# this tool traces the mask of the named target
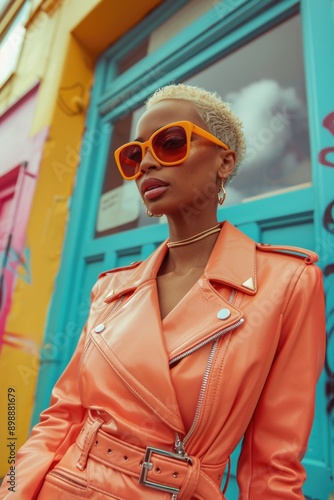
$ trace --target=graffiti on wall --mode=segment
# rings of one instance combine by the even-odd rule
[[[0,352],[4,344],[13,347],[23,349],[30,352],[32,348],[29,341],[22,335],[8,332],[5,328],[7,316],[11,305],[12,291],[15,278],[17,277],[31,284],[30,252],[28,248],[24,249],[23,253],[18,253],[14,248],[10,247],[7,249],[0,250],[0,255],[2,263],[2,267],[0,271]]]
[[[330,167],[334,167],[334,151],[334,147],[327,147],[320,151],[319,156],[319,160],[322,165]],[[334,138],[334,112],[330,112],[324,119],[322,124],[333,136]],[[333,155],[332,159],[330,156],[332,153]]]
[[[328,239],[324,247],[326,251],[325,259],[330,261],[324,268],[324,276],[327,278],[334,278],[334,247],[333,243],[334,229],[334,198],[325,207],[322,219],[323,227],[328,235]],[[331,365],[329,357],[330,349],[327,349],[325,365],[326,373],[328,378],[326,384],[326,396],[328,401],[327,410],[330,415],[334,410],[334,369]],[[328,345],[334,341],[334,311],[333,300],[329,300],[329,296],[333,287],[326,289],[327,301],[332,306],[328,312]],[[321,150],[319,154],[319,162],[325,167],[334,168],[334,147],[330,146]],[[322,123],[323,127],[327,129],[334,138],[334,112],[330,112],[324,119]]]

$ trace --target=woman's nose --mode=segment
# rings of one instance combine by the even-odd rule
[[[140,169],[143,173],[151,169],[160,169],[161,167],[160,163],[155,159],[151,152],[149,148],[147,148],[143,156],[143,158],[140,165]]]

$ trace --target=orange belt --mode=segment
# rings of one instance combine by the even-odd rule
[[[201,465],[198,457],[191,457],[151,447],[144,449],[129,443],[124,442],[100,429],[103,422],[100,418],[93,421],[88,420],[77,440],[81,453],[77,466],[81,470],[85,470],[88,456],[114,469],[137,479],[144,486],[172,494],[172,499],[183,500],[194,498],[201,500],[220,500],[224,499],[218,485],[206,474],[201,469]]]

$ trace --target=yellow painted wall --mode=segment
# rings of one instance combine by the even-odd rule
[[[2,430],[0,441],[0,477],[8,470],[8,457],[6,445],[7,433],[7,389],[12,386],[16,391],[16,422],[17,448],[25,441],[28,435],[39,368],[39,350],[43,342],[45,325],[54,287],[55,278],[59,268],[68,217],[69,201],[74,185],[91,86],[93,81],[94,63],[96,56],[149,12],[161,0],[144,0],[140,2],[108,0],[34,0],[21,55],[16,72],[0,92],[0,113],[7,109],[37,82],[41,82],[38,93],[37,106],[31,129],[32,136],[46,127],[50,128],[49,135],[43,151],[38,179],[26,235],[26,245],[31,251],[31,284],[17,278],[12,298],[12,306],[5,329],[22,336],[38,348],[29,353],[5,345],[0,356],[0,426]]]

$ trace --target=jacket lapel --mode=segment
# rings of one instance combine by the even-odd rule
[[[255,243],[229,223],[225,222],[207,265],[203,276],[169,315],[164,319],[164,330],[170,359],[173,360],[184,355],[199,347],[221,333],[226,332],[238,325],[243,316],[243,312],[228,301],[232,291],[236,289],[249,294],[256,294],[256,286]],[[221,293],[225,288],[225,293]]]
[[[255,295],[257,290],[256,269],[256,245],[254,241],[232,225],[227,220],[223,224],[221,232],[208,262],[205,272],[207,279],[213,282],[221,283],[251,295]]]
[[[174,361],[178,358],[183,356],[189,354],[222,333],[224,331],[228,331],[242,319],[242,312],[234,307],[213,288],[208,280],[202,278],[195,285],[186,296],[164,320],[164,331],[170,362]]]
[[[146,261],[133,270],[124,277],[124,273],[116,272],[105,295],[106,307],[110,307],[110,313],[99,319],[104,328],[100,333],[96,334],[93,328],[91,334],[93,341],[117,374],[134,395],[151,408],[154,413],[177,432],[184,433],[184,426],[180,415],[173,385],[171,381],[168,356],[162,329],[156,283],[156,275],[166,252],[165,244]],[[124,295],[124,300],[118,308],[117,305]]]

